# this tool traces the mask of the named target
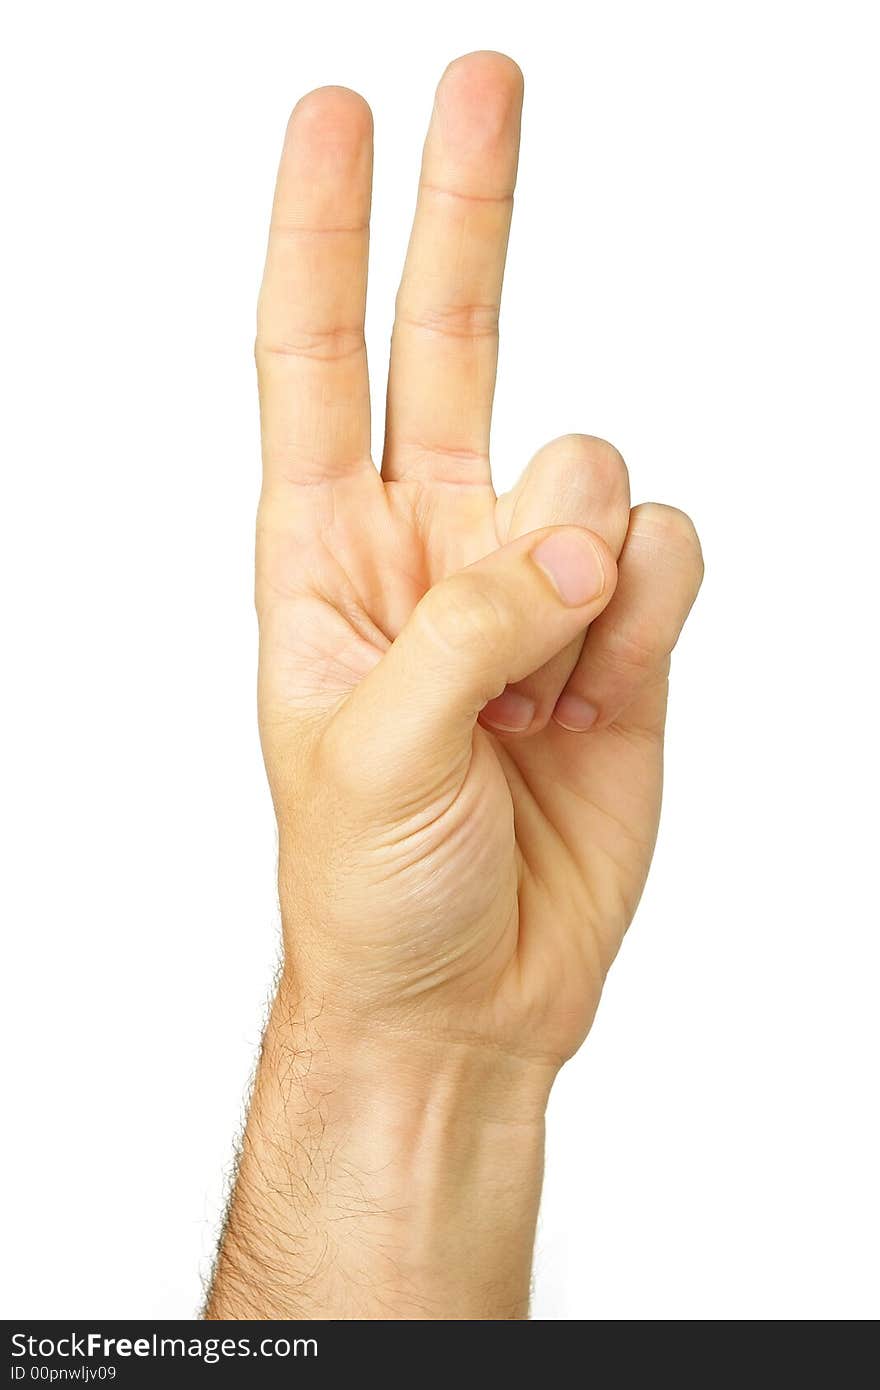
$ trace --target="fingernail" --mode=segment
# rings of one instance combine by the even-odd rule
[[[604,567],[598,551],[586,533],[569,530],[555,533],[540,542],[532,552],[532,558],[550,579],[565,604],[569,606],[582,606],[598,597],[602,593],[605,583]]]
[[[574,732],[586,732],[593,726],[598,718],[598,711],[596,707],[587,701],[576,695],[567,693],[560,696],[553,713],[553,718],[556,723],[567,730]]]
[[[512,732],[521,732],[528,728],[534,720],[536,709],[535,704],[532,700],[512,689],[506,689],[501,695],[488,702],[481,712],[482,719],[501,731]]]

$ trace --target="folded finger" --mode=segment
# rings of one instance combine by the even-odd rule
[[[515,489],[498,499],[496,513],[499,537],[505,541],[547,525],[569,524],[585,527],[601,536],[615,557],[620,553],[631,511],[627,468],[619,452],[605,440],[571,433],[552,442],[536,453]],[[579,658],[585,634],[581,631],[569,644],[535,672],[510,687],[482,711],[481,722],[496,731],[520,735],[534,733],[548,724],[559,696]]]
[[[669,658],[699,589],[703,573],[702,551],[692,522],[682,511],[658,504],[644,504],[632,509],[629,529],[618,562],[618,585],[611,603],[589,629],[578,660],[554,709],[554,722],[575,733],[598,729],[625,718],[648,690],[657,693],[650,712],[662,721]]]

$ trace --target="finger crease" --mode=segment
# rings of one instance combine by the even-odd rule
[[[257,353],[286,358],[315,360],[330,363],[344,360],[365,352],[365,342],[362,328],[336,328],[311,332],[303,330],[296,340],[291,339],[268,342],[258,337],[256,347]]]
[[[494,304],[427,310],[420,313],[397,312],[395,327],[402,326],[437,336],[463,340],[496,339],[498,335],[499,309]]]
[[[353,224],[336,224],[319,225],[275,223],[270,224],[270,236],[283,237],[314,236],[349,234],[362,234],[369,230],[369,222],[361,222]]]
[[[513,192],[501,195],[479,195],[423,181],[420,185],[420,192],[424,192],[474,204],[513,204]]]

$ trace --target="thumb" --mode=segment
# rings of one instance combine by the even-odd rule
[[[562,649],[604,609],[613,594],[617,576],[614,556],[599,535],[579,527],[545,528],[522,536],[429,589],[394,642],[335,715],[325,733],[339,758],[375,789],[423,787],[426,796],[468,768],[474,727],[481,709],[510,683],[524,679]]]

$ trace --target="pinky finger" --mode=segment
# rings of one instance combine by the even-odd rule
[[[683,512],[660,504],[643,504],[632,509],[628,531],[618,562],[619,578],[613,601],[589,629],[578,661],[556,704],[552,718],[559,726],[577,733],[602,728],[621,718],[648,686],[655,686],[666,674],[669,657],[698,592],[704,572],[700,543],[692,522]]]

